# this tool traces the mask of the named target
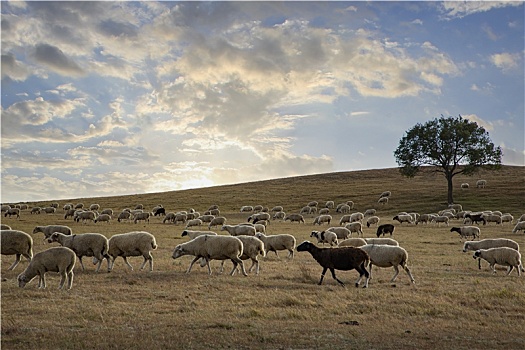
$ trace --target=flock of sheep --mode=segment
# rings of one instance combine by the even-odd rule
[[[168,212],[160,205],[147,212],[140,204],[134,209],[125,209],[116,216],[118,221],[139,222],[149,222],[151,217],[164,216],[163,223],[184,225],[183,237],[187,236],[190,240],[175,247],[172,258],[190,255],[194,257],[186,272],[190,272],[194,264],[199,261],[202,267],[206,266],[211,275],[210,260],[222,260],[221,272],[225,259],[233,262],[232,275],[239,270],[246,277],[244,262],[249,259],[253,262],[248,272],[255,268],[256,275],[260,272],[258,256],[266,256],[269,252],[288,251],[288,258],[293,259],[295,251],[310,253],[323,269],[319,285],[328,269],[339,284],[344,285],[335,275],[335,270],[357,270],[360,278],[355,282],[356,287],[360,285],[361,279],[365,277],[364,287],[368,287],[373,265],[384,268],[393,267],[395,271],[391,283],[397,278],[400,266],[407,274],[411,282],[416,283],[408,266],[408,252],[392,238],[396,226],[389,224],[379,225],[380,220],[375,209],[350,213],[355,204],[350,201],[337,205],[332,201],[328,201],[319,209],[319,202],[313,201],[302,208],[299,213],[286,214],[282,206],[276,206],[271,209],[260,206],[241,206],[240,213],[251,213],[246,222],[234,225],[226,224],[227,218],[220,215],[219,206],[213,205],[202,215],[193,209],[181,212]],[[84,272],[83,256],[92,257],[98,273],[105,258],[108,272],[112,271],[116,258],[120,256],[132,271],[133,268],[126,258],[132,256],[142,256],[144,260],[140,269],[144,269],[149,262],[149,271],[153,271],[153,257],[151,252],[157,248],[156,238],[150,232],[136,231],[114,235],[108,239],[100,233],[73,234],[72,229],[64,225],[35,226],[32,234],[42,233],[48,243],[56,242],[61,245],[42,251],[33,256],[33,238],[26,233],[2,224],[1,231],[1,255],[16,255],[15,261],[7,270],[14,270],[23,256],[29,261],[27,268],[17,276],[19,287],[23,287],[35,277],[39,277],[38,288],[46,288],[45,275],[47,271],[58,272],[61,277],[59,288],[63,288],[67,279],[67,288],[71,289],[73,282],[73,270],[77,257]],[[460,204],[455,204],[437,213],[422,214],[401,212],[392,218],[401,225],[436,224],[448,224],[452,220],[459,220],[464,226],[450,228],[450,232],[457,232],[461,239],[474,239],[464,243],[463,251],[474,251],[473,257],[477,259],[481,269],[481,259],[486,260],[495,274],[495,265],[508,266],[507,276],[516,267],[518,275],[524,270],[518,244],[514,240],[502,238],[479,240],[481,230],[476,224],[486,225],[492,222],[503,225],[514,220],[512,215],[495,211],[477,212],[464,211]],[[306,223],[304,213],[316,215],[312,223],[313,227],[326,225],[326,230],[313,230],[309,236],[316,239],[317,245],[306,240],[297,246],[296,238],[290,234],[266,235],[266,228],[272,220]],[[65,220],[69,217],[78,222],[110,222],[114,215],[113,210],[107,209],[99,213],[100,207],[97,203],[84,210],[83,205],[67,204],[63,207]],[[30,208],[19,206],[2,206],[3,216],[12,215],[20,216],[20,211]],[[376,238],[363,238],[363,224],[377,227]],[[47,208],[31,208],[31,214],[45,213],[55,213],[58,207],[56,203]],[[512,232],[525,231],[525,214],[519,218]],[[342,215],[338,226],[332,226],[331,210]],[[386,204],[391,193],[387,190],[379,196],[378,204]],[[219,234],[209,230],[217,226],[229,235]],[[205,225],[208,230],[190,230]],[[318,247],[327,243],[329,247]]]

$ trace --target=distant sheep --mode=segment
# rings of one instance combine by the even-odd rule
[[[318,213],[321,215],[324,215],[329,214],[330,210],[327,208],[324,208],[320,209]]]
[[[82,221],[82,223],[86,223],[88,221],[93,221],[94,223],[95,217],[95,213],[91,211],[85,211],[78,213],[78,214],[75,219],[76,222],[80,222],[81,219]]]
[[[339,223],[339,225],[342,225],[346,223],[350,223],[351,221],[350,222],[351,218],[351,215],[346,214],[348,215],[343,215],[340,220]]]
[[[198,219],[201,219],[203,223],[208,223],[212,222],[212,221],[215,217],[215,216],[210,214],[206,214],[198,217],[200,218]]]
[[[468,220],[469,221],[474,224],[481,222],[482,222],[484,226],[486,223],[486,219],[484,218],[482,213],[468,213],[464,215],[464,222],[465,224]]]
[[[253,210],[253,206],[242,206],[240,210],[240,212],[252,212]]]
[[[392,236],[395,229],[395,226],[391,224],[383,224],[378,227],[376,232],[376,236],[379,237],[382,235],[384,236],[386,233],[390,233],[390,236]]]
[[[269,213],[263,212],[255,214],[254,214],[250,216],[247,220],[248,222],[253,221],[254,224],[260,221],[264,220],[269,221],[271,217]]]
[[[376,213],[377,212],[376,209],[367,209],[364,214],[364,217],[374,216]]]
[[[134,217],[134,223],[137,224],[139,220],[140,221],[144,221],[149,223],[150,222],[150,218],[151,214],[148,212],[140,212],[142,213],[137,213]]]
[[[316,207],[318,206],[318,202],[316,201],[310,201],[307,205],[307,206],[312,207]]]
[[[100,214],[94,221],[95,223],[100,222],[108,222],[106,223],[110,224],[111,218],[112,217],[108,214]]]
[[[54,232],[58,232],[62,233],[66,235],[72,235],[72,230],[70,227],[62,225],[48,225],[46,226],[37,226],[34,228],[32,233],[35,234],[41,232],[43,233],[46,239],[50,237]]]
[[[325,230],[327,231],[331,231],[336,233],[338,240],[342,240],[346,239],[351,236],[351,232],[345,227],[331,227]]]
[[[483,214],[483,219],[484,217],[485,221],[484,225],[489,223],[491,222],[495,222],[496,224],[497,225],[502,223],[502,219],[500,215],[492,214],[487,215]]]
[[[445,223],[448,227],[449,225],[449,217],[447,216],[437,216],[433,218],[433,220],[439,227],[440,223]]]
[[[10,218],[12,215],[16,215],[16,218],[19,219],[20,217],[20,209],[18,208],[9,208],[6,212],[5,210],[4,216],[7,217],[9,215]]]
[[[188,220],[186,224],[186,228],[197,226],[202,226],[203,223],[202,220],[198,219],[194,219],[192,220]]]
[[[31,261],[33,254],[32,248],[33,246],[33,241],[30,235],[22,231],[14,230],[8,230],[2,229],[0,232],[0,246],[2,255],[15,255],[16,257],[14,262],[8,269],[8,271],[12,270],[18,265],[23,255],[28,261]]]
[[[280,212],[276,212],[273,216],[272,219],[275,220],[284,220],[286,217],[286,215],[284,211],[278,211]]]
[[[280,212],[284,211],[284,208],[281,206],[274,206],[271,210],[271,212]]]
[[[461,183],[461,189],[467,189],[469,188],[469,184],[467,183]]]
[[[156,207],[152,209],[153,216],[159,216],[166,215],[166,211],[165,208],[161,207]]]
[[[389,198],[387,197],[381,197],[380,199],[379,197],[378,203],[384,205],[388,204]]]
[[[215,227],[224,225],[226,223],[227,219],[223,216],[218,216],[220,217],[214,217],[210,222],[208,226],[209,229],[211,229],[211,227]]]
[[[100,209],[100,205],[98,204],[91,204],[89,208],[89,210],[94,211],[98,211]]]
[[[432,221],[432,216],[429,214],[422,214],[416,221],[416,225],[420,223],[425,223],[427,224]]]
[[[367,244],[386,245],[399,246],[399,243],[395,240],[391,238],[367,238],[363,239],[365,240]]]
[[[302,215],[298,214],[290,214],[285,217],[284,221],[290,220],[291,223],[296,222],[301,223],[305,223],[304,217]]]
[[[411,283],[416,283],[407,264],[408,262],[408,254],[403,247],[387,245],[368,244],[359,248],[367,253],[370,259],[370,274],[365,283],[365,287],[368,286],[368,282],[372,277],[372,265],[385,268],[388,267],[394,267],[395,273],[390,282],[391,283],[395,281],[399,273],[398,265],[402,267],[410,278]]]
[[[148,261],[149,261],[150,272],[153,271],[153,258],[150,251],[157,249],[157,246],[155,238],[151,233],[143,231],[134,231],[126,233],[113,235],[109,240],[109,246],[108,253],[112,259],[109,269],[109,271],[113,271],[114,264],[117,257],[121,256],[130,269],[133,270],[133,268],[127,259],[127,257],[134,256],[143,256],[144,260],[140,268],[142,270]],[[99,261],[94,257],[93,262],[95,263]]]
[[[227,231],[231,236],[246,235],[253,236],[257,233],[255,227],[251,226],[243,225],[223,225],[220,230],[221,231]]]
[[[334,201],[327,201],[325,205],[326,208],[332,209],[336,206],[335,205]]]
[[[338,241],[336,233],[331,231],[321,231],[323,232],[317,231],[312,231],[310,237],[314,237],[317,239],[318,243],[322,243],[323,245],[326,243],[330,245],[331,247],[335,245],[336,246],[338,245]]]
[[[173,223],[175,219],[175,213],[173,212],[168,212],[165,216],[162,222],[164,223],[168,222],[169,223]]]
[[[362,238],[349,238],[338,242],[340,243],[339,244],[339,247],[344,247],[348,246],[353,247],[359,247],[367,244],[367,242]]]
[[[248,270],[249,273],[255,266],[257,276],[259,273],[259,263],[258,256],[261,255],[264,257],[265,255],[264,243],[259,239],[253,236],[249,236],[242,235],[240,236],[235,236],[242,241],[243,245],[243,252],[239,259],[243,260],[252,259],[252,264]],[[224,260],[222,260],[220,272],[224,271],[223,270]]]
[[[485,188],[487,183],[487,181],[482,179],[478,180],[477,179],[476,186],[478,188]]]
[[[509,275],[511,271],[515,268],[517,269],[518,276],[520,276],[522,267],[521,264],[521,254],[516,250],[511,248],[505,247],[496,247],[498,248],[483,249],[479,249],[474,253],[473,258],[480,258],[485,260],[489,263],[490,267],[494,273],[496,273],[495,266],[496,264],[509,267],[506,275]]]
[[[525,221],[519,221],[515,226],[512,231],[512,233],[516,233],[520,231],[525,231]]]
[[[294,251],[296,243],[295,237],[289,234],[266,235],[259,232],[254,235],[263,242],[265,247],[265,252],[267,256],[269,251],[274,251],[277,257],[279,250],[288,250],[289,252],[288,257],[293,259],[294,255]]]
[[[346,228],[352,233],[352,232],[356,232],[358,236],[363,234],[362,226],[361,222],[351,222],[353,223],[346,224],[345,227]]]
[[[480,234],[480,230],[478,227],[474,226],[465,226],[461,227],[452,227],[450,231],[451,232],[458,232],[461,238],[467,238],[471,236],[472,236],[473,239],[478,238],[479,240]]]
[[[216,235],[218,234],[212,231],[200,231],[184,230],[181,235],[181,237],[183,237],[187,236],[191,239],[193,239],[201,235]]]
[[[385,191],[380,194],[380,198],[387,198],[391,196],[391,191]]]
[[[360,212],[356,212],[356,213],[351,214],[350,219],[351,224],[353,222],[362,221],[364,218],[364,214]]]
[[[130,212],[126,211],[122,211],[118,216],[117,221],[120,222],[125,220],[130,221],[132,216]]]
[[[320,225],[323,223],[325,223],[329,225],[332,219],[332,216],[328,215],[320,215],[316,217],[313,222],[313,225],[317,225],[316,224]]]
[[[34,207],[32,208],[30,213],[33,214],[40,214],[41,212],[41,207]]]
[[[106,214],[110,216],[111,217],[112,217],[114,213],[112,209],[108,208],[109,209],[105,209],[100,212],[100,214]]]
[[[514,217],[510,214],[506,213],[508,214],[503,214],[501,217],[501,222],[502,224],[506,222],[509,222],[511,225],[514,219]]]
[[[32,259],[27,267],[17,278],[19,287],[22,288],[34,278],[38,275],[39,279],[38,288],[46,288],[45,274],[48,272],[57,272],[62,276],[59,285],[59,289],[62,289],[67,279],[67,290],[72,288],[74,274],[73,270],[76,258],[75,254],[71,249],[64,247],[54,247],[38,253],[32,258]]]
[[[412,216],[408,214],[399,214],[395,216],[394,216],[392,220],[396,220],[401,224],[405,222],[411,224],[412,224],[414,220]]]
[[[380,220],[381,219],[377,216],[370,216],[367,220],[367,225],[368,229],[371,225],[375,225],[377,226]]]

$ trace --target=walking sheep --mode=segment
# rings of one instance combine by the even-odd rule
[[[243,243],[238,237],[229,236],[201,235],[188,242],[177,245],[173,251],[172,258],[175,259],[185,255],[191,255],[195,256],[190,265],[186,273],[190,273],[192,267],[195,262],[204,257],[210,276],[212,273],[209,263],[210,260],[221,260],[230,259],[234,266],[229,275],[233,275],[238,265],[240,265],[243,275],[247,277],[243,262],[240,257],[243,253]]]
[[[377,216],[370,216],[367,220],[367,224],[366,222],[368,229],[371,225],[375,225],[377,226],[380,220],[381,219]],[[386,198],[388,197],[383,197]]]
[[[227,220],[224,216],[220,216],[218,217],[214,217],[209,223],[208,228],[211,229],[211,227],[221,226],[225,224]]]
[[[478,227],[474,226],[465,226],[463,227],[452,227],[450,231],[451,232],[455,232],[459,233],[461,239],[465,238],[467,239],[471,235],[473,239],[478,238],[479,240],[480,234],[480,230]]]
[[[326,230],[328,231],[321,231],[323,232],[316,231],[312,231],[310,237],[314,237],[317,239],[318,243],[322,243],[323,244],[328,243],[331,247],[335,245],[336,246],[338,245],[337,234],[334,232],[330,231]]]
[[[252,236],[241,235],[236,237],[242,241],[243,245],[243,252],[239,259],[243,260],[252,259],[252,264],[248,270],[249,273],[255,265],[256,269],[256,274],[259,275],[259,263],[258,256],[260,253],[264,258],[265,254],[264,243],[259,239]],[[220,271],[223,271],[224,260],[222,260],[221,265]],[[201,266],[204,266],[206,263],[202,264],[202,258],[201,262]]]
[[[142,270],[149,260],[149,272],[153,271],[153,258],[150,251],[157,249],[157,246],[155,238],[151,233],[143,231],[135,231],[121,234],[116,234],[109,239],[109,244],[108,255],[110,255],[112,259],[109,269],[109,271],[113,271],[114,264],[117,257],[121,256],[133,272],[133,268],[127,259],[127,257],[134,256],[143,256],[144,260],[140,268]],[[97,258],[94,258],[93,263],[99,262]]]
[[[368,286],[368,282],[372,277],[372,265],[375,265],[379,267],[394,267],[395,273],[390,282],[391,283],[395,281],[399,273],[399,269],[398,266],[401,266],[406,272],[410,279],[411,283],[416,283],[407,265],[408,257],[406,250],[398,246],[386,245],[368,244],[359,248],[366,252],[367,252],[370,259],[370,274],[365,283],[365,286]]]
[[[305,241],[297,247],[297,251],[308,251],[312,256],[323,268],[318,285],[321,285],[327,270],[329,269],[333,277],[341,286],[345,287],[345,284],[335,276],[335,270],[339,270],[346,271],[356,269],[360,275],[358,280],[354,283],[358,287],[363,274],[368,280],[369,274],[366,268],[370,261],[367,253],[358,248],[351,247],[333,248],[335,249],[325,248],[319,248],[309,241]]]
[[[256,234],[256,230],[254,226],[244,225],[240,224],[242,225],[223,225],[220,230],[221,231],[227,231],[231,236],[246,235],[254,236]]]
[[[379,237],[380,237],[382,233],[383,237],[386,233],[390,233],[390,235],[391,237],[394,231],[395,227],[395,226],[391,224],[381,224],[377,229],[376,235]]]
[[[495,239],[485,239],[478,241],[465,241],[463,248],[463,252],[471,251],[475,251],[481,249],[487,249],[499,247],[506,247],[514,249],[519,251],[519,244],[513,240],[504,238],[497,238]],[[478,268],[481,269],[481,259],[478,259]],[[523,269],[523,264],[521,264],[523,272],[525,272]]]
[[[278,250],[288,250],[289,252],[288,258],[293,259],[294,255],[294,251],[296,243],[295,237],[289,234],[266,235],[259,232],[254,235],[263,242],[265,247],[265,254],[267,255],[269,251],[274,251],[278,258]]]
[[[302,215],[298,214],[290,214],[285,217],[284,221],[290,220],[291,223],[296,222],[301,223],[305,223],[304,217]]]
[[[23,256],[29,261],[31,261],[33,254],[32,249],[33,245],[33,241],[30,235],[22,231],[14,230],[0,230],[0,239],[1,255],[16,255],[16,258],[14,262],[8,269],[8,271],[14,269],[19,263],[21,259],[21,256]]]
[[[36,226],[33,231],[32,233],[35,234],[41,232],[44,234],[45,238],[46,239],[50,237],[54,232],[58,232],[62,233],[66,235],[72,235],[72,230],[70,227],[62,225],[50,225],[46,226]]]
[[[218,234],[212,231],[200,231],[184,230],[181,235],[181,237],[189,236],[190,240],[195,238],[201,235],[206,235],[204,234],[211,235],[216,235]]]
[[[480,258],[485,260],[489,263],[490,267],[494,273],[496,273],[495,266],[496,264],[505,266],[509,266],[508,270],[506,275],[509,275],[511,271],[516,268],[519,277],[521,274],[521,254],[517,251],[511,248],[505,247],[496,247],[498,248],[483,249],[479,249],[474,253],[473,258]]]
[[[356,222],[352,222],[348,224],[345,225],[345,228],[351,232],[349,233],[356,232],[358,236],[363,234],[362,226],[361,222],[357,221]]]
[[[332,216],[328,215],[324,214],[326,215],[320,215],[315,218],[313,222],[313,225],[317,225],[315,224],[321,225],[322,223],[326,223],[329,225],[332,219]]]
[[[62,289],[67,277],[67,289],[71,289],[74,275],[73,270],[76,258],[75,254],[71,249],[64,247],[54,247],[38,253],[33,258],[27,267],[17,278],[19,286],[21,289],[34,278],[38,275],[39,279],[38,288],[46,288],[45,276],[46,272],[57,272],[60,274],[61,278],[59,285],[59,289]]]
[[[413,223],[413,218],[411,215],[407,214],[397,214],[399,215],[394,216],[392,220],[397,220],[401,224],[404,222],[411,224]]]
[[[331,227],[326,230],[327,231],[331,231],[336,233],[338,241],[339,240],[343,240],[348,238],[351,234],[350,230],[345,227]]]
[[[367,242],[362,238],[349,238],[342,241],[340,241],[338,246],[341,247],[359,247],[367,244]]]

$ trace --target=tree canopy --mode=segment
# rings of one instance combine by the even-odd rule
[[[408,177],[413,177],[419,172],[421,166],[433,166],[433,171],[442,173],[448,181],[448,202],[453,204],[452,188],[452,178],[458,174],[472,175],[482,167],[493,168],[499,168],[501,164],[502,152],[501,147],[495,147],[491,140],[487,131],[475,122],[465,119],[460,115],[456,117],[443,117],[434,119],[423,124],[418,123],[407,132],[400,141],[398,148],[393,152],[399,166],[401,174]]]

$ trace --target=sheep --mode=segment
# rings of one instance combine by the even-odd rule
[[[91,204],[89,208],[90,211],[98,211],[100,209],[100,205],[98,204]]]
[[[266,233],[266,226],[263,224],[256,223],[253,227],[255,228],[256,232],[259,232]]]
[[[484,218],[482,213],[466,213],[464,217],[464,223],[466,223],[469,219],[471,223],[476,224],[482,221],[484,226],[486,223],[486,219]]]
[[[345,214],[350,212],[351,211],[351,207],[349,205],[345,204],[341,204],[336,210],[336,212],[340,213],[344,213]]]
[[[161,207],[156,207],[152,209],[153,216],[157,216],[166,215],[166,213],[165,208]]]
[[[209,223],[208,228],[211,229],[211,227],[221,226],[225,224],[227,220],[224,216],[220,216],[218,217],[214,217]]]
[[[39,279],[38,288],[46,288],[45,276],[46,272],[57,272],[62,276],[59,284],[59,289],[62,289],[67,277],[67,290],[72,288],[74,274],[73,270],[76,258],[75,254],[71,249],[64,247],[54,247],[35,254],[28,266],[17,278],[19,287],[22,288],[34,278],[38,275]]]
[[[173,212],[168,212],[165,216],[162,222],[164,223],[168,222],[173,223],[175,219],[175,213]]]
[[[207,209],[210,210],[219,209],[219,206],[215,204],[213,205],[212,205]]]
[[[346,239],[350,236],[351,236],[351,234],[350,230],[345,227],[331,227],[326,230],[327,231],[331,231],[335,233],[336,233],[338,240],[341,239],[341,240]]]
[[[285,217],[284,221],[290,220],[291,223],[295,222],[302,223],[300,222],[305,223],[304,217],[302,215],[298,214],[290,214]]]
[[[251,215],[247,220],[247,222],[250,222],[251,219],[255,225],[258,221],[267,220],[267,221],[270,220],[271,217],[269,213],[262,212],[260,213]]]
[[[392,236],[395,228],[395,226],[391,224],[381,224],[377,229],[376,235],[379,237],[380,237],[382,233],[383,237],[386,233],[390,233],[390,236]]]
[[[220,210],[218,209],[212,209],[207,211],[203,214],[205,215],[209,215],[218,216],[220,215]]]
[[[349,246],[354,247],[359,247],[367,244],[367,242],[362,238],[349,238],[339,242],[338,246],[341,247]]]
[[[366,243],[369,244],[384,245],[399,246],[399,243],[395,240],[391,238],[365,238]]]
[[[223,225],[220,230],[221,231],[227,231],[231,236],[246,235],[254,236],[256,234],[256,230],[255,227],[246,225]]]
[[[201,235],[206,235],[204,234],[211,235],[217,235],[217,233],[212,231],[200,231],[184,230],[181,235],[181,237],[183,237],[187,236],[191,239],[193,239]]]
[[[66,235],[72,235],[72,230],[70,227],[62,225],[49,225],[45,226],[37,226],[34,228],[32,233],[35,234],[41,232],[44,234],[45,238],[46,239],[50,237],[54,232],[58,232],[62,233]]]
[[[459,233],[461,239],[462,238],[467,238],[472,235],[473,239],[478,238],[479,240],[480,234],[480,230],[478,227],[474,226],[465,226],[461,227],[452,227],[449,232],[455,232]]]
[[[315,224],[321,225],[322,223],[326,223],[329,225],[332,219],[332,216],[328,215],[320,215],[316,217],[313,222],[313,225],[317,225]]]
[[[476,188],[485,188],[487,182],[486,180],[480,179],[481,180],[477,180],[476,184]]]
[[[126,220],[130,221],[132,216],[130,212],[128,211],[122,211],[119,215],[117,219],[118,223],[119,222]]]
[[[386,198],[390,197],[391,193],[391,191],[385,191],[380,194],[380,198]]]
[[[518,220],[517,219],[518,222],[525,221],[525,214],[522,214]]]
[[[235,236],[242,241],[243,245],[243,252],[239,259],[243,260],[252,259],[252,264],[248,270],[249,273],[255,265],[256,268],[256,274],[259,275],[259,263],[258,256],[260,253],[263,257],[265,256],[264,243],[259,239],[255,237],[251,236],[239,235],[241,236]],[[224,260],[222,260],[221,265],[220,271],[223,271]],[[205,266],[202,262],[205,259],[201,259],[201,265],[201,266]]]
[[[490,267],[494,273],[496,273],[495,266],[496,264],[505,266],[509,266],[508,270],[506,275],[509,275],[511,271],[516,267],[518,275],[520,277],[522,268],[521,258],[521,254],[517,250],[507,247],[497,247],[495,248],[483,249],[479,249],[474,253],[473,258],[480,258],[485,260],[489,263]]]
[[[135,206],[135,210],[143,210],[144,208],[143,204],[138,204]]]
[[[109,271],[113,271],[114,264],[117,257],[121,256],[132,271],[134,270],[131,264],[127,261],[127,257],[132,256],[143,256],[144,261],[140,268],[142,270],[149,260],[149,272],[153,271],[153,258],[150,251],[157,249],[157,246],[155,238],[151,233],[143,231],[135,231],[126,233],[113,235],[109,240],[109,245],[108,254],[112,258]],[[98,259],[94,258],[93,263],[98,262]]]
[[[327,201],[325,205],[326,208],[332,209],[336,206],[335,205],[334,201]]]
[[[111,218],[112,217],[108,214],[100,214],[94,221],[95,223],[100,222],[108,222],[106,223],[110,224]]]
[[[40,208],[42,207],[34,207],[32,208],[30,213],[33,214],[40,214],[42,209]]]
[[[254,207],[254,213],[257,213],[262,211],[263,207],[262,205],[257,205],[255,206]]]
[[[322,243],[324,247],[324,243],[328,243],[331,247],[335,245],[337,246],[338,244],[337,236],[335,232],[329,231],[321,231],[323,232],[316,231],[312,231],[310,237],[313,237],[317,238],[318,243]]]
[[[203,223],[202,220],[198,219],[194,219],[192,220],[188,220],[186,226],[186,228],[197,226],[202,226]]]
[[[8,269],[8,271],[12,270],[18,265],[20,261],[23,255],[28,261],[31,261],[33,254],[32,248],[33,246],[33,241],[30,235],[25,232],[17,230],[7,230],[3,229],[0,231],[1,253],[3,255],[16,255],[15,261]]]
[[[469,188],[469,184],[467,183],[461,183],[460,187],[462,188],[460,189],[467,189]]]
[[[252,212],[253,210],[253,206],[243,206],[240,208],[240,212]]]
[[[355,283],[356,287],[358,287],[363,274],[368,280],[369,274],[366,268],[370,261],[367,253],[358,248],[352,247],[343,247],[334,249],[317,247],[309,241],[305,241],[297,247],[297,251],[308,251],[312,256],[323,268],[318,285],[321,285],[327,270],[329,269],[333,277],[341,286],[345,287],[345,284],[335,276],[335,270],[341,270],[346,271],[355,269],[360,274],[359,278]]]
[[[495,222],[496,224],[497,225],[502,223],[502,219],[500,215],[490,214],[487,215],[483,214],[483,219],[484,217],[485,221],[484,225],[491,222]]]
[[[362,221],[364,218],[364,214],[360,212],[356,212],[356,213],[351,214],[350,219],[351,224],[353,222]]]
[[[192,261],[186,273],[190,273],[192,267],[195,262],[204,257],[210,276],[212,273],[209,263],[210,260],[221,260],[230,259],[234,266],[229,275],[233,275],[238,265],[240,265],[244,276],[247,276],[243,262],[240,257],[243,253],[243,242],[237,237],[214,235],[201,235],[185,243],[177,245],[173,251],[172,258],[175,259],[185,255],[194,255],[195,257]]]
[[[389,198],[387,197],[381,197],[380,199],[379,197],[378,203],[384,205],[388,204]]]
[[[394,267],[395,273],[389,283],[393,283],[399,274],[399,270],[398,266],[401,266],[405,271],[409,277],[412,284],[416,283],[407,264],[408,262],[408,254],[404,248],[398,246],[386,245],[368,244],[359,248],[367,253],[370,259],[369,268],[369,275],[365,283],[365,287],[368,286],[368,282],[372,277],[372,265],[380,267]]]
[[[514,218],[511,214],[507,213],[501,216],[501,222],[502,226],[504,224],[502,223],[509,222],[511,225],[514,219]]]
[[[350,209],[353,209],[354,207],[354,202],[350,200],[345,203],[345,204],[350,206]]]
[[[318,202],[316,201],[312,201],[308,203],[307,206],[312,207],[316,207],[318,206]]]
[[[142,213],[137,213],[134,217],[134,223],[137,224],[139,220],[140,221],[144,221],[149,223],[150,221],[149,219],[151,215],[151,213],[147,212],[140,212]]]
[[[300,211],[300,214],[310,214],[311,210],[311,207],[307,206],[303,207]]]
[[[515,225],[515,226],[512,231],[512,233],[516,233],[521,230],[525,231],[525,221],[521,221],[519,222]]]
[[[352,232],[356,232],[358,236],[363,234],[362,226],[361,222],[357,221],[358,222],[352,222],[344,226],[352,233]]]
[[[512,240],[504,238],[497,238],[495,239],[485,239],[478,241],[465,241],[463,247],[463,252],[471,251],[475,251],[481,249],[486,249],[500,247],[506,247],[514,249],[519,251],[519,244]],[[478,259],[478,268],[481,269],[481,259]],[[522,272],[523,270],[523,263],[522,266]]]
[[[340,220],[339,223],[339,225],[343,225],[345,223],[350,223],[351,221],[350,222],[351,218],[351,215],[343,215]]]
[[[376,209],[367,209],[364,214],[364,217],[367,217],[372,216],[376,214]]]
[[[179,222],[183,223],[184,225],[187,221],[187,215],[182,213],[177,213],[175,214],[174,223],[177,224]],[[203,220],[201,219],[200,219],[201,221]]]
[[[102,263],[104,259],[107,259],[108,267],[108,273],[109,271],[110,256],[108,254],[108,245],[109,247],[108,239],[103,235],[99,233],[86,233],[78,235],[65,235],[59,232],[54,232],[47,240],[48,243],[58,242],[61,246],[69,248],[74,251],[79,261],[83,271],[86,271],[82,261],[83,256],[93,257],[97,259],[98,265],[96,272],[99,272]]]
[[[77,215],[75,221],[78,222],[79,222],[81,219],[83,223],[85,223],[90,220],[94,222],[95,218],[95,213],[91,211],[83,211]]]
[[[274,212],[280,212],[284,211],[284,208],[281,206],[275,206],[269,211]]]
[[[4,214],[4,215],[6,218],[8,214],[10,218],[12,215],[16,215],[16,218],[19,219],[20,217],[20,209],[18,208],[9,208]]]
[[[8,225],[4,224],[0,224],[0,230],[11,230],[12,228]]]
[[[414,220],[412,216],[408,214],[399,214],[395,216],[394,216],[392,220],[396,220],[401,224],[404,222],[408,222],[406,223],[412,224]]]
[[[367,225],[368,229],[371,225],[375,225],[377,226],[380,220],[381,219],[377,216],[370,216],[367,220]],[[385,196],[384,198],[386,198]]]
[[[449,217],[447,216],[438,216],[432,219],[439,227],[440,223],[445,223],[448,227],[449,225]]]
[[[100,212],[101,216],[102,214],[106,214],[110,216],[111,217],[112,217],[114,213],[113,210],[108,208],[109,209],[105,209]]]
[[[47,214],[54,214],[56,212],[56,208],[52,207],[46,207],[42,208],[42,211]]]
[[[318,213],[321,215],[324,215],[329,214],[330,210],[327,208],[324,208],[320,209]]]
[[[269,251],[274,251],[278,258],[278,250],[289,250],[288,258],[293,259],[294,255],[294,251],[296,243],[295,237],[289,234],[266,235],[263,233],[259,232],[254,235],[258,238],[264,243],[265,249],[265,254],[267,255]]]
[[[428,224],[432,219],[431,214],[422,214],[416,221],[416,225],[420,223],[424,223]]]
[[[272,219],[275,220],[284,220],[286,217],[286,213],[283,211],[278,211],[280,212],[276,212],[273,216]]]

